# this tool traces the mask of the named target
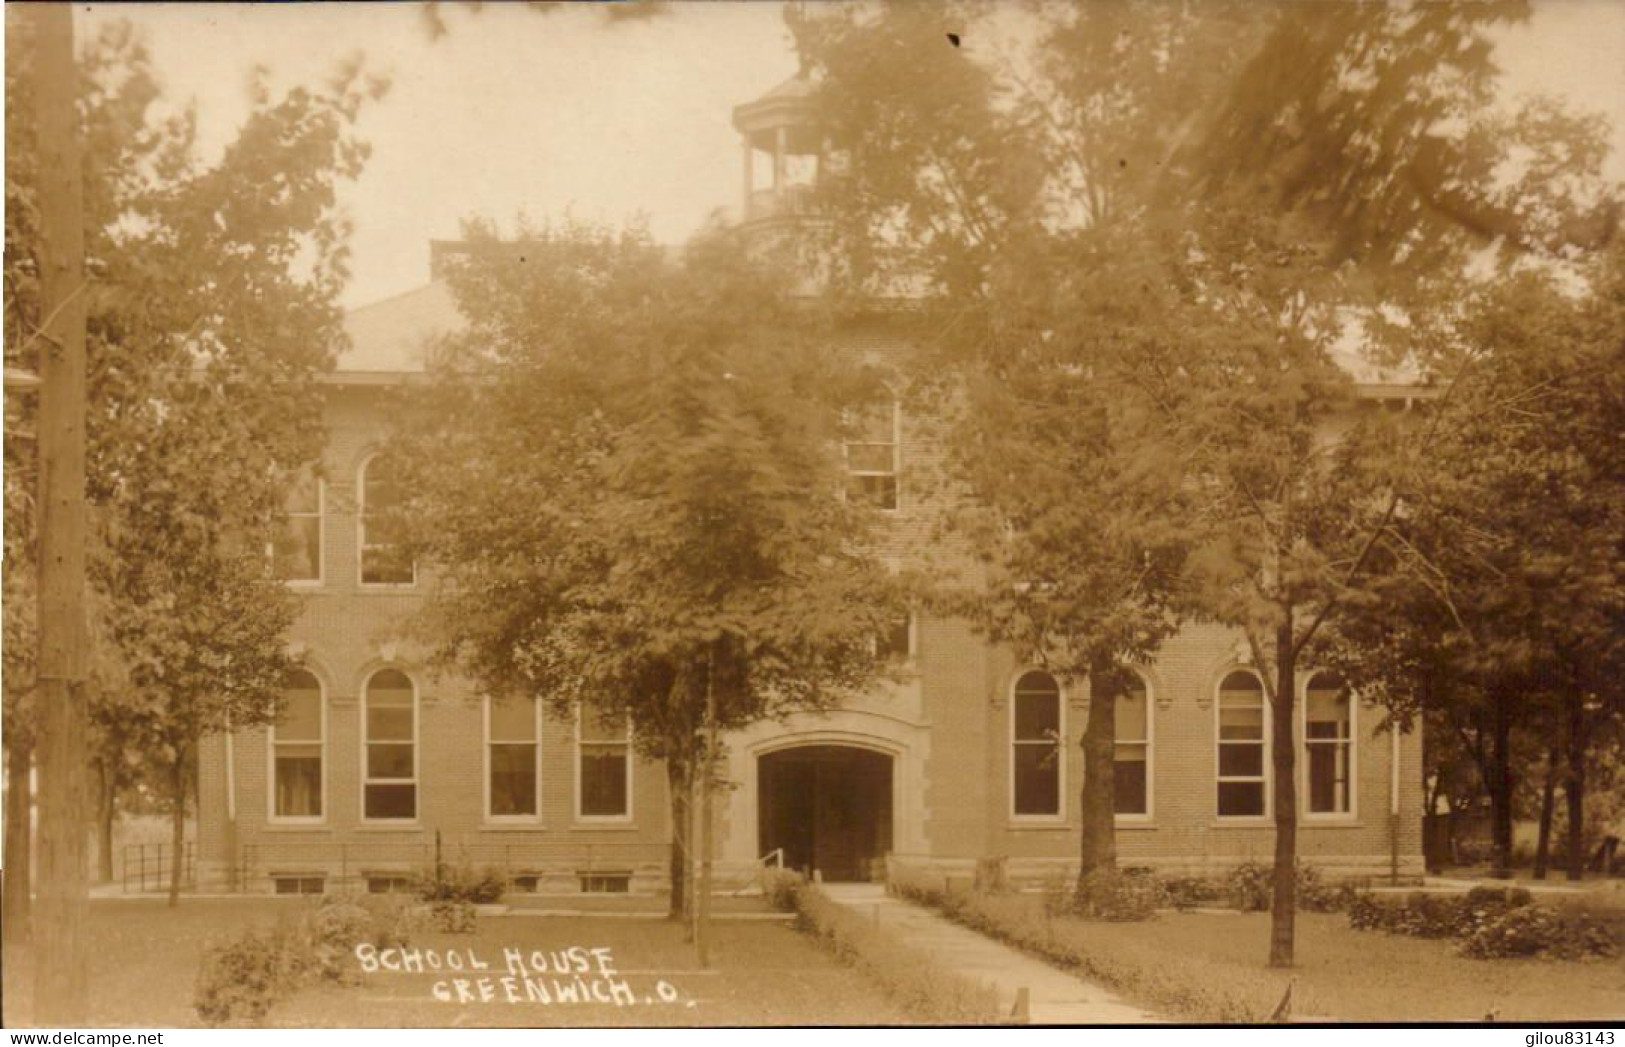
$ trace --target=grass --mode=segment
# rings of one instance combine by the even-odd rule
[[[634,1005],[505,1003],[499,985],[494,1003],[441,1003],[432,996],[434,983],[449,975],[375,973],[360,988],[312,988],[273,1008],[267,1023],[275,1027],[624,1026],[700,1026],[902,1024],[907,1016],[858,973],[840,965],[788,925],[767,921],[720,921],[714,926],[713,971],[700,970],[679,926],[664,921],[609,916],[486,916],[473,935],[420,934],[412,943],[424,949],[474,949],[500,977],[504,946],[527,952],[580,946],[611,949],[619,977],[627,982],[638,1002]],[[87,931],[91,962],[91,1025],[106,1027],[192,1027],[200,1024],[192,1004],[194,978],[205,943],[254,927],[294,919],[313,903],[309,899],[188,899],[172,911],[160,901],[93,901]],[[7,965],[4,1024],[11,1027],[27,1023],[25,972]],[[659,981],[677,991],[675,1003],[657,1002]]]
[[[1294,978],[1293,1016],[1353,1022],[1414,1021],[1480,1021],[1493,1012],[1499,1021],[1560,1021],[1625,1018],[1625,971],[1616,961],[1580,963],[1539,960],[1475,960],[1456,955],[1453,943],[1352,931],[1344,915],[1301,913],[1297,917],[1296,967],[1289,971],[1267,969],[1269,916],[1262,913],[1164,913],[1147,922],[1115,924],[1044,915],[1042,899],[1033,895],[978,898],[967,911],[970,918],[1053,961],[1058,955],[1072,962],[1062,964],[1107,984],[1155,1011],[1189,1021],[1263,1021],[1269,1016]]]

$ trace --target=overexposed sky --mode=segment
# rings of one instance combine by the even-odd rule
[[[449,34],[432,42],[421,11],[411,4],[158,4],[77,6],[78,32],[86,37],[102,19],[125,18],[144,28],[157,71],[174,99],[195,101],[205,148],[221,148],[245,113],[251,71],[263,65],[274,89],[323,80],[344,58],[361,52],[370,71],[389,75],[393,88],[362,119],[360,132],[374,147],[366,172],[344,195],[355,224],[353,278],[344,300],[354,307],[420,285],[428,279],[428,239],[457,236],[460,219],[492,217],[506,230],[521,211],[538,220],[565,214],[614,223],[642,214],[662,242],[682,242],[718,207],[737,207],[741,183],[739,141],[729,122],[732,106],[760,95],[796,71],[795,55],[776,2],[674,3],[669,14],[648,20],[610,20],[595,3],[538,14],[519,5],[442,5]],[[1613,173],[1625,177],[1625,0],[1538,0],[1531,26],[1505,34],[1498,49],[1510,90],[1558,93],[1614,119]]]

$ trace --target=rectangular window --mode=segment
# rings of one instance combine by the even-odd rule
[[[913,657],[913,620],[911,615],[906,614],[893,621],[889,627],[877,637],[875,643],[878,656],[885,660],[896,661],[907,661]]]
[[[849,499],[868,503],[884,510],[896,510],[899,504],[898,490],[900,409],[896,403],[888,401],[868,405],[854,412],[852,433],[844,448],[847,477],[846,493]]]
[[[595,709],[578,710],[578,816],[584,819],[626,819],[630,817],[630,741],[629,726],[624,715],[602,717]]]
[[[1238,671],[1228,675],[1220,685],[1218,709],[1218,814],[1222,817],[1262,817],[1266,812],[1266,719],[1265,696],[1261,681],[1252,672]]]
[[[631,873],[580,873],[578,875],[581,893],[599,893],[622,894],[629,893]]]
[[[1117,815],[1144,816],[1149,814],[1150,709],[1145,685],[1136,674],[1117,696],[1114,705],[1115,743],[1114,772],[1114,810]]]
[[[360,581],[367,585],[411,585],[415,583],[415,564],[407,551],[405,522],[401,516],[405,497],[394,460],[381,454],[370,458],[362,468],[360,482],[359,540],[360,552]]]
[[[1013,704],[1012,766],[1013,814],[1018,817],[1058,817],[1061,812],[1061,698],[1058,684],[1048,673],[1030,671],[1021,677],[1015,688]]]
[[[296,473],[286,494],[280,521],[269,551],[274,571],[280,579],[297,583],[319,583],[322,578],[323,516],[325,487],[310,467]]]
[[[298,894],[307,895],[319,895],[324,893],[325,885],[325,878],[321,876],[292,876],[280,875],[272,877],[274,893],[282,895]]]
[[[324,710],[320,683],[307,670],[295,670],[284,684],[283,697],[270,733],[273,786],[273,819],[316,821],[323,816],[323,791]]]
[[[534,699],[500,699],[488,697],[486,701],[487,753],[487,817],[494,819],[515,819],[534,820],[539,814],[539,705]]]
[[[1349,693],[1338,678],[1322,672],[1313,678],[1307,692],[1304,739],[1307,782],[1307,809],[1310,814],[1343,815],[1352,813],[1353,709]]]
[[[365,757],[363,818],[377,820],[413,820],[417,815],[416,710],[415,690],[410,679],[398,670],[384,669],[372,675],[365,688],[364,735]]]
[[[410,877],[394,875],[375,875],[366,877],[366,885],[368,893],[377,894],[405,894],[413,892]]]

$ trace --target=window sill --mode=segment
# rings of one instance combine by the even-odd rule
[[[1153,819],[1146,817],[1136,817],[1131,819],[1120,818],[1114,822],[1114,831],[1137,831],[1154,830],[1158,828]]]
[[[1210,827],[1216,829],[1263,828],[1275,828],[1275,822],[1272,816],[1251,816],[1241,817],[1220,817],[1213,820]]]
[[[506,832],[529,832],[544,831],[546,827],[540,820],[527,822],[485,822],[478,826],[478,831],[483,832],[501,833]]]
[[[421,822],[414,820],[393,823],[385,821],[375,821],[363,822],[355,826],[355,831],[376,833],[385,832],[412,833],[422,833],[427,830]]]
[[[1364,823],[1356,817],[1342,816],[1318,816],[1304,815],[1300,817],[1299,824],[1301,828],[1353,829],[1364,828]]]
[[[635,822],[610,820],[597,821],[578,819],[571,826],[571,831],[602,832],[633,832],[640,828]]]
[[[418,588],[416,583],[386,584],[381,583],[358,583],[353,592],[365,595],[408,595],[414,593]]]
[[[330,834],[334,832],[333,828],[325,822],[302,823],[278,821],[267,821],[262,828],[265,832],[286,833],[317,833]]]
[[[1013,832],[1045,832],[1068,831],[1075,827],[1065,820],[1055,819],[1043,821],[1010,821],[1007,825],[1007,830]]]

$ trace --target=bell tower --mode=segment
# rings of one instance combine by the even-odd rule
[[[813,190],[818,181],[822,146],[812,95],[814,86],[799,73],[755,100],[738,106],[733,110],[733,124],[743,138],[743,196],[741,214],[746,226],[786,225],[812,214]]]

